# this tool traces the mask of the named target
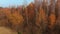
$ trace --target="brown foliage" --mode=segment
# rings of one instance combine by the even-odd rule
[[[11,28],[19,32],[20,31],[21,33],[21,30],[23,34],[57,34],[58,33],[59,34],[60,27],[57,28],[57,26],[60,26],[60,11],[59,13],[60,9],[59,10],[60,7],[59,2],[56,2],[55,6],[54,7],[54,2],[51,1],[50,3],[52,4],[49,5],[44,2],[42,2],[42,3],[38,5],[33,3],[29,4],[27,7],[23,7],[19,8],[20,7],[16,8],[0,8],[0,24],[1,26],[5,26],[6,28],[6,26]]]

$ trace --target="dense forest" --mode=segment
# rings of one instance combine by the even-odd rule
[[[38,0],[40,1],[36,0],[35,1],[34,3],[31,2],[28,6],[24,7],[26,6],[21,6],[20,8],[20,6],[16,8],[14,7],[10,8],[6,8],[0,7],[0,26],[8,27],[15,31],[17,31],[19,34],[19,32],[23,34],[60,34],[60,0],[55,1],[57,0],[49,0],[51,1],[47,0],[42,0],[44,1]],[[48,1],[49,1],[49,2],[48,3]]]

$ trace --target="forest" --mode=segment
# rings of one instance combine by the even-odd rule
[[[27,6],[25,7],[24,5],[20,7],[20,6],[16,8],[14,7],[10,8],[6,8],[0,7],[0,26],[8,27],[15,31],[19,32],[17,33],[28,34],[60,34],[60,0],[55,1],[57,0],[42,0],[44,1],[40,0],[39,1],[37,0],[34,1],[36,2],[32,3],[32,2]],[[49,2],[48,3],[48,1],[49,1]]]

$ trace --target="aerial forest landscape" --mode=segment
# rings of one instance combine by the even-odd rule
[[[30,1],[30,0],[23,0],[23,4],[22,5],[18,2],[19,3],[19,5],[16,4],[16,5],[12,3],[12,1],[10,1],[12,3],[11,5],[8,6],[6,6],[7,4],[5,3],[6,5],[3,5],[3,3],[2,4],[3,6],[0,5],[0,34],[60,34],[60,0],[33,0],[33,1]],[[19,1],[21,1],[22,4],[22,0],[19,0]],[[2,0],[0,2],[2,2]],[[8,2],[7,0],[6,1]],[[18,1],[18,0],[17,0]],[[17,2],[16,2],[17,3]],[[1,4],[1,3],[0,4]],[[13,5],[12,4],[13,4]],[[17,5],[17,6],[16,6]]]

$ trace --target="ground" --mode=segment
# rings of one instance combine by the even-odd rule
[[[11,30],[11,29],[4,27],[0,27],[0,34],[17,34],[17,32]]]

